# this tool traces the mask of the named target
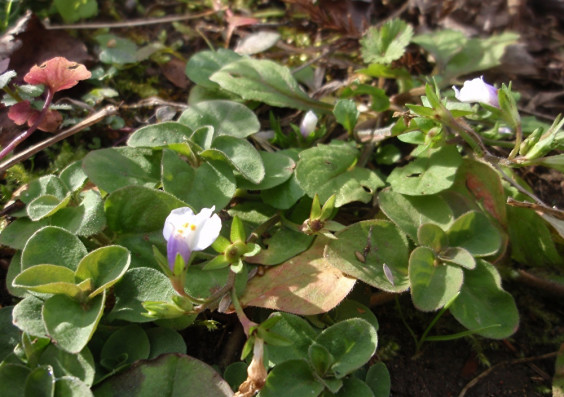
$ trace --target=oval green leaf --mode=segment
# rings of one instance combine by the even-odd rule
[[[408,270],[408,243],[406,238],[391,222],[379,220],[370,220],[356,223],[337,233],[337,240],[331,240],[328,244],[324,254],[329,263],[348,275],[356,278],[368,284],[380,289],[391,292],[401,292],[409,289]],[[388,269],[390,274],[386,274],[386,268]]]
[[[464,274],[461,268],[439,262],[435,262],[435,255],[432,250],[426,247],[417,247],[411,254],[409,261],[409,278],[411,286],[411,292],[413,303],[419,310],[426,311],[432,311],[437,310],[442,307],[449,301],[459,292],[463,282]]]
[[[136,363],[129,369],[105,380],[94,389],[96,397],[133,396],[150,396],[171,397],[175,396],[194,397],[232,397],[233,393],[228,383],[224,381],[212,367],[194,358],[178,354],[165,354],[154,360],[143,360]]]
[[[249,108],[242,104],[236,102],[225,100],[211,100],[197,103],[184,111],[179,118],[178,122],[194,130],[204,126],[211,125],[214,129],[214,138],[222,135],[226,135],[238,138],[244,138],[259,131],[260,124],[256,115]]]
[[[464,270],[464,284],[458,297],[450,307],[450,311],[459,322],[470,330],[482,330],[477,332],[481,336],[496,339],[504,339],[516,332],[519,322],[519,315],[513,296],[501,288],[501,279],[498,272],[492,264],[482,260],[477,260],[476,268],[472,270]]]
[[[90,299],[94,297],[110,287],[120,280],[127,270],[130,264],[130,253],[126,248],[115,245],[102,247],[87,254],[80,262],[75,274],[78,281],[83,281],[87,279],[92,279],[94,290],[90,292],[89,297]]]
[[[56,295],[45,301],[42,314],[46,329],[48,333],[56,342],[60,348],[70,353],[76,354],[84,348],[92,336],[103,313],[105,298],[105,292],[90,300],[87,304],[82,304],[64,295]]]
[[[80,260],[87,252],[85,247],[78,237],[67,231],[59,227],[47,226],[34,233],[27,242],[22,252],[21,267],[25,269],[34,265],[41,264],[52,264],[66,267],[74,271]]]

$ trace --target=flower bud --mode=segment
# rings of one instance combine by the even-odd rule
[[[304,138],[306,138],[315,130],[318,120],[318,118],[313,111],[308,111],[304,116],[300,125],[300,132]]]

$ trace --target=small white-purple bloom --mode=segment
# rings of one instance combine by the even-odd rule
[[[200,251],[206,249],[215,241],[219,234],[222,226],[221,220],[217,214],[212,214],[216,207],[208,208],[204,208],[196,215],[189,207],[183,207],[172,210],[166,219],[163,231],[163,235],[167,243],[167,257],[170,268],[173,268],[177,254],[180,254],[187,264],[192,251]]]
[[[308,111],[304,116],[301,122],[300,127],[300,132],[304,138],[308,137],[315,129],[318,121],[318,118],[313,111]]]
[[[483,75],[481,77],[465,81],[462,88],[459,90],[454,86],[452,87],[455,92],[455,97],[462,102],[476,102],[488,104],[492,106],[499,107],[497,89],[483,80]]]

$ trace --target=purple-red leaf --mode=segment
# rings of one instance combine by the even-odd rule
[[[41,112],[31,107],[30,101],[22,101],[10,107],[8,112],[8,116],[12,121],[18,125],[22,125],[26,123],[30,127],[35,123]],[[37,128],[43,131],[50,132],[56,131],[62,121],[62,116],[58,111],[50,109],[47,112],[45,116]]]
[[[45,62],[38,66],[34,65],[24,77],[25,83],[37,85],[42,84],[49,88],[53,93],[70,88],[76,85],[78,81],[90,78],[91,74],[84,65],[70,61],[63,57],[55,57]]]

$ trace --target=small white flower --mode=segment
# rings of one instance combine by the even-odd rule
[[[492,106],[499,107],[497,89],[483,80],[483,76],[471,80],[465,81],[462,88],[459,90],[454,86],[452,87],[455,92],[455,97],[462,102],[476,102],[488,104]]]
[[[206,249],[215,241],[219,234],[222,226],[221,220],[217,214],[212,214],[216,207],[208,208],[204,208],[196,215],[189,207],[182,207],[171,211],[170,215],[166,218],[163,231],[163,235],[167,243],[167,259],[172,270],[176,257],[179,253],[187,263],[192,251],[200,251]]]
[[[308,111],[304,116],[300,125],[300,132],[304,138],[308,137],[315,129],[318,121],[318,118],[313,111]]]

